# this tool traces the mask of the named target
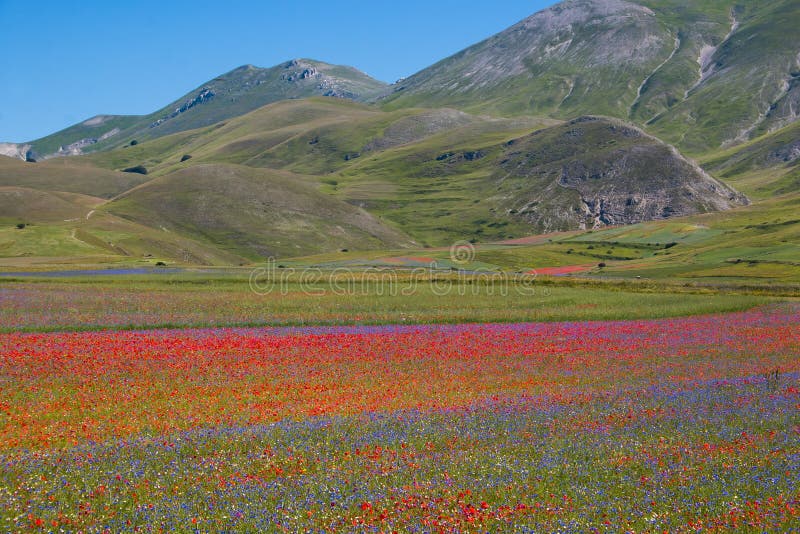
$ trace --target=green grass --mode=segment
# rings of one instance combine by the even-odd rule
[[[547,119],[502,120],[473,116],[450,110],[407,109],[390,112],[351,102],[317,98],[304,101],[280,102],[210,128],[181,133],[87,158],[94,164],[111,169],[144,164],[163,190],[168,176],[184,178],[198,169],[198,165],[226,163],[293,172],[295,182],[315,185],[323,194],[362,208],[378,218],[382,224],[424,246],[444,246],[459,240],[487,242],[529,235],[538,231],[573,229],[585,222],[581,198],[613,193],[626,217],[640,217],[635,207],[625,207],[625,195],[651,189],[671,198],[674,214],[706,210],[720,199],[699,186],[691,198],[683,189],[685,181],[704,182],[686,163],[677,161],[667,147],[616,121],[602,119],[563,125]],[[208,224],[183,224],[184,235],[253,259],[265,255],[242,241],[261,239],[258,223],[249,224],[249,210],[221,213],[232,208],[224,197],[202,208],[210,219],[241,217],[240,237],[232,236],[234,243],[208,233]],[[264,248],[283,258],[355,246],[347,240],[324,237],[312,243],[301,235],[294,240],[295,248],[287,247],[283,228],[276,228],[276,236]],[[154,181],[108,204],[107,209],[149,226],[165,219],[165,213],[156,213],[152,202],[131,205],[156,186]],[[565,187],[557,183],[559,170],[580,160],[584,175],[603,176],[603,180],[582,180]],[[361,239],[348,230],[349,238],[364,242],[359,248],[382,248],[385,243]],[[164,208],[185,194],[172,186]],[[307,203],[310,207],[318,203],[309,190]],[[637,164],[617,164],[633,158]],[[193,156],[186,162],[180,161],[184,154]],[[173,219],[186,211],[178,208]],[[582,136],[570,136],[579,129]]]
[[[34,224],[27,226],[21,230],[11,226],[0,227],[0,255],[16,257],[42,257],[84,256],[98,253],[96,247],[87,244],[74,237],[72,229],[66,226],[47,225],[43,226]]]
[[[30,223],[46,223],[57,224],[84,218],[94,208],[103,202],[102,199],[71,193],[42,191],[23,187],[8,187],[0,186],[0,224]]]
[[[796,215],[800,196],[789,195],[728,212],[703,215],[665,223],[650,223],[623,228],[605,230],[571,239],[577,241],[588,239],[615,242],[661,243],[676,242],[677,246],[660,251],[644,261],[611,264],[604,274],[625,277],[639,276],[652,278],[717,279],[760,280],[765,282],[800,281],[800,219]]]
[[[158,261],[166,261],[173,264],[236,265],[246,260],[241,257],[175,233],[138,224],[97,210],[87,219],[84,214],[73,220],[57,222],[34,223],[18,231],[15,218],[0,226],[0,270],[29,270],[71,268],[91,268],[111,264],[130,266],[152,266]]]
[[[709,210],[709,203],[721,201],[714,194],[698,193],[704,186],[697,187],[693,197],[686,195],[683,187],[690,181],[696,186],[704,182],[686,164],[675,160],[667,148],[649,138],[630,134],[622,124],[601,119],[595,121],[553,126],[528,135],[518,131],[476,133],[475,126],[469,126],[471,136],[462,138],[450,132],[416,144],[365,157],[335,175],[331,192],[348,201],[358,203],[404,230],[421,243],[439,246],[461,239],[485,242],[523,236],[537,232],[572,229],[587,223],[582,200],[605,196],[608,204],[625,219],[662,216],[660,212],[645,214],[625,202],[645,190],[671,199],[670,206],[674,214]],[[573,169],[574,183],[563,184],[564,168]],[[480,151],[481,159],[466,160],[463,155]]]
[[[752,141],[726,150],[711,152],[702,158],[703,167],[754,199],[768,199],[800,190],[800,168],[797,164],[798,157],[795,152],[800,134],[800,123],[794,123],[775,132],[766,134]]]
[[[88,160],[107,169],[143,164],[157,180],[177,172],[173,181],[197,171],[199,164],[224,162],[292,171],[296,184],[306,183],[335,198],[329,204],[346,203],[365,208],[382,219],[395,235],[414,233],[411,237],[422,242],[447,243],[464,231],[473,236],[505,237],[530,233],[529,224],[520,221],[510,225],[503,214],[486,217],[492,206],[473,203],[486,191],[486,175],[491,172],[491,161],[476,162],[471,176],[457,180],[454,175],[464,173],[460,170],[398,188],[396,182],[416,176],[413,166],[422,159],[433,161],[443,152],[454,149],[466,151],[499,145],[509,139],[552,122],[535,120],[513,121],[488,120],[444,110],[434,112],[419,110],[386,113],[354,103],[329,98],[277,103],[213,128],[177,134],[124,149],[93,155]],[[337,225],[346,228],[343,239],[309,238],[286,239],[279,227],[267,246],[283,257],[314,252],[319,249],[380,247],[390,243],[368,228],[379,239],[364,239],[345,225]],[[162,180],[137,189],[108,205],[106,210],[150,226],[171,216],[166,205],[160,214],[148,204],[133,206],[133,202],[155,188],[164,189],[166,183]],[[189,227],[186,223],[182,229],[187,237],[224,247],[233,246],[237,254],[252,258],[263,257],[263,251],[255,254],[240,242],[230,243],[208,234],[204,224]],[[233,209],[227,214],[221,212],[232,204],[223,197],[209,205],[211,218],[239,217],[248,213]],[[447,230],[418,231],[409,221],[433,221],[441,229],[462,221],[467,210],[475,213],[471,220]],[[258,239],[263,223],[246,224],[248,217],[242,217],[243,239]],[[296,204],[298,211],[314,210],[320,196],[309,189],[305,203]],[[185,193],[173,189],[166,204],[180,202]],[[390,209],[398,201],[408,206],[402,210]],[[191,161],[180,163],[183,154],[192,154]],[[391,193],[388,198],[373,198],[383,192]],[[416,215],[412,203],[420,210]],[[452,190],[461,191],[453,197]],[[386,209],[375,208],[381,203]]]
[[[355,248],[279,260],[283,266],[298,269],[317,267],[327,270],[342,268],[357,271],[379,268],[401,273],[435,263],[438,270],[525,271],[550,267],[581,265],[589,267],[589,271],[572,276],[596,278],[671,280],[712,284],[781,285],[800,283],[800,218],[796,215],[800,197],[795,195],[777,198],[733,211],[593,231],[555,234],[528,241],[504,243],[479,243],[474,246],[474,256],[466,264],[452,261],[450,247],[430,248],[415,247],[366,250]],[[133,266],[152,265],[160,259],[172,265],[204,264],[221,265],[258,261],[220,252],[212,243],[186,239],[173,231],[155,230],[100,211],[90,219],[59,225],[35,225],[19,231],[11,222],[0,234],[2,265],[13,270],[82,264],[88,266],[110,262]],[[78,239],[70,239],[71,227]],[[602,269],[596,267],[600,262],[607,265]]]
[[[147,181],[147,177],[132,173],[123,173],[101,168],[82,158],[58,158],[38,163],[28,163],[5,157],[0,157],[0,186],[22,187],[53,192],[70,192],[108,199]]]
[[[156,179],[104,206],[103,211],[145,226],[160,228],[165,232],[188,236],[230,254],[257,261],[272,257],[294,256],[327,250],[382,248],[413,244],[410,239],[362,210],[318,191],[312,181],[291,173],[255,169],[243,166],[218,164],[197,166]]]
[[[120,279],[77,278],[30,280],[0,279],[4,304],[0,313],[0,322],[4,330],[76,330],[103,328],[143,328],[235,325],[305,325],[555,321],[651,318],[726,312],[746,309],[776,301],[777,297],[758,295],[756,290],[661,285],[641,282],[635,283],[552,281],[541,280],[527,285],[468,276],[442,275],[423,277],[375,275],[331,278],[327,276],[300,278],[299,272],[268,293],[265,280],[260,279],[255,292],[244,272],[225,275],[197,273],[143,276]]]

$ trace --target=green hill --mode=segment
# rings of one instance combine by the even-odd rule
[[[145,116],[123,116],[99,115],[41,139],[6,148],[5,153],[22,158],[42,159],[54,155],[74,155],[119,147],[132,141],[139,141],[206,126],[241,115],[275,101],[308,97],[316,95],[356,100],[371,98],[385,89],[386,85],[351,67],[333,65],[313,60],[297,59],[269,68],[260,68],[250,65],[245,65],[211,80],[157,111]]]
[[[117,172],[100,168],[84,160],[77,158],[60,158],[37,164],[27,163],[16,159],[0,156],[0,186],[15,186],[43,190],[77,193],[104,198],[110,198],[147,181],[147,177],[138,174]]]
[[[22,187],[12,187],[0,186],[0,224],[21,223],[30,225],[32,223],[50,223],[83,218],[94,208],[103,203],[103,199],[73,193],[57,192],[50,192]]]
[[[349,202],[357,203],[395,223],[417,239],[430,244],[447,244],[459,239],[482,241],[518,237],[535,233],[598,227],[613,224],[627,224],[649,220],[730,208],[746,202],[744,198],[704,173],[668,146],[644,134],[636,128],[614,120],[589,117],[531,132],[507,131],[502,138],[492,135],[459,137],[450,133],[358,161],[337,174],[335,194]]]
[[[158,178],[127,193],[102,207],[103,211],[144,225],[180,235],[187,235],[222,250],[256,261],[270,257],[304,255],[323,251],[347,248],[357,249],[409,247],[414,243],[401,232],[391,228],[363,210],[317,191],[314,180],[286,172],[269,171],[227,164],[195,166]]]

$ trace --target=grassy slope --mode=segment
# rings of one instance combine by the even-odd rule
[[[742,281],[757,283],[773,281],[800,282],[800,219],[797,214],[800,203],[800,195],[794,194],[762,202],[756,205],[727,212],[702,215],[662,222],[654,222],[603,230],[555,239],[553,243],[529,247],[515,247],[514,256],[517,260],[528,259],[534,266],[544,251],[557,252],[572,251],[568,258],[554,258],[553,265],[588,264],[606,263],[607,267],[603,269],[594,268],[589,271],[590,276],[669,278],[711,282]],[[664,246],[674,243],[669,249]]]
[[[703,166],[711,172],[730,183],[753,198],[764,199],[800,191],[800,123],[794,123],[773,133],[764,135],[745,144],[723,151],[712,152],[702,159]]]
[[[339,99],[317,98],[317,99],[285,101],[263,107],[245,116],[204,128],[180,133],[140,144],[134,147],[91,155],[89,159],[95,164],[108,168],[122,168],[134,165],[144,165],[156,176],[201,162],[247,164],[258,157],[267,157],[266,153],[286,150],[282,147],[290,142],[310,144],[311,136],[300,139],[305,134],[332,125],[359,124],[358,132],[362,139],[369,135],[365,130],[372,120],[390,122],[378,110]],[[192,159],[181,166],[180,160],[183,155],[191,155]],[[285,154],[283,159],[302,165],[293,159],[293,155]],[[343,133],[336,141],[340,143],[346,142]],[[309,145],[308,151],[312,151],[313,146]],[[338,159],[343,160],[340,153]]]
[[[146,225],[183,235],[188,235],[219,249],[255,260],[276,256],[284,257],[340,248],[380,248],[411,245],[411,240],[398,231],[392,230],[364,211],[317,191],[314,180],[287,172],[269,171],[228,164],[198,165],[158,178],[129,192],[104,206],[103,211]]]
[[[487,119],[450,110],[401,110],[387,113],[370,107],[327,98],[277,103],[214,127],[177,134],[127,148],[90,156],[92,163],[110,168],[143,165],[156,177],[207,163],[228,163],[283,170],[315,176],[322,192],[369,210],[423,244],[440,245],[463,239],[486,241],[528,235],[538,230],[573,229],[585,223],[583,200],[608,205],[602,221],[660,218],[668,208],[674,216],[728,206],[725,188],[702,177],[687,163],[678,161],[668,148],[628,127],[605,120],[591,120],[550,129],[525,138],[552,121]],[[575,183],[560,183],[557,174],[567,167]],[[203,231],[201,227],[183,226],[183,232]],[[142,210],[137,221],[148,220]],[[283,256],[292,251],[279,247]],[[303,245],[296,251],[311,252]],[[218,211],[230,204],[218,203]],[[181,163],[185,154],[193,157]]]
[[[357,270],[380,268],[405,269],[434,266],[439,269],[463,269],[469,271],[546,271],[550,267],[577,266],[582,268],[575,276],[582,278],[613,278],[661,280],[668,279],[705,284],[789,284],[787,291],[800,292],[800,230],[800,195],[795,193],[763,201],[727,212],[706,214],[604,229],[595,231],[556,233],[535,238],[476,244],[471,261],[464,263],[452,262],[450,247],[408,251],[376,251],[368,254],[358,253],[320,255],[283,262],[288,267],[299,269],[311,266],[326,269],[345,268]]]
[[[70,186],[102,189],[97,180],[84,180],[85,174],[99,173],[132,181],[119,188],[103,190],[105,196],[117,195],[126,189],[197,165],[269,159],[275,166],[301,170],[311,167],[319,172],[333,171],[348,164],[344,157],[351,152],[378,150],[425,138],[455,126],[486,122],[488,130],[502,130],[515,121],[482,120],[449,110],[433,112],[405,111],[391,114],[338,99],[318,99],[309,101],[289,101],[260,109],[246,118],[237,119],[208,128],[181,133],[117,150],[84,157],[61,159],[33,165],[6,159],[10,166],[40,173],[31,185],[66,189]],[[96,230],[93,226],[108,213],[101,209],[87,222],[54,225],[53,235],[67,239],[78,225],[90,243],[102,243],[91,261],[109,261],[108,254],[122,254],[117,260],[128,262],[139,256],[168,257],[171,261],[207,263],[238,263],[263,257],[263,253],[278,250],[283,255],[305,254],[322,250],[394,246],[409,242],[400,230],[393,230],[357,209],[317,192],[317,188],[329,193],[330,180],[324,177],[309,179],[281,172],[270,175],[281,183],[278,196],[294,198],[291,203],[282,205],[283,229],[270,236],[269,217],[238,221],[240,202],[260,198],[269,203],[269,193],[262,186],[234,202],[222,191],[201,196],[217,198],[211,209],[218,212],[212,228],[187,223],[181,227],[187,237],[160,229],[176,224],[155,224],[170,218],[161,205],[165,199],[152,197],[148,200],[150,211],[138,209],[128,197],[113,204],[131,219],[120,231]],[[86,256],[85,246],[58,251],[32,241],[21,249],[7,249],[5,256],[44,257],[66,262],[71,254]],[[106,171],[97,168],[118,169],[145,164],[151,172],[147,176]],[[193,212],[185,202],[187,196],[169,194],[166,204]],[[289,220],[296,230],[305,225],[304,238],[295,240],[285,231]],[[243,238],[225,250],[224,242],[233,234]],[[290,189],[293,177],[306,185]],[[179,161],[185,153],[194,156],[186,162]],[[221,216],[228,223],[216,228]],[[184,240],[189,244],[176,246],[176,239]],[[19,177],[10,176],[11,183],[19,183]],[[57,172],[46,174],[45,170],[56,168]],[[111,218],[118,227],[120,218]],[[523,121],[528,126],[536,121]],[[468,129],[459,135],[468,136]]]
[[[754,207],[745,208],[728,213],[700,216],[692,219],[700,232],[705,234],[689,246],[670,249],[670,255],[639,268],[642,276],[673,277],[683,277],[712,280],[723,280],[731,278],[758,280],[785,280],[800,281],[800,219],[797,215],[800,204],[800,196],[794,194],[765,201]],[[626,269],[626,275],[632,274],[631,269]]]
[[[634,207],[619,207],[617,217],[660,216],[654,198],[662,194],[676,214],[708,210],[711,206],[702,204],[702,187],[691,194],[684,189],[685,181],[702,182],[688,166],[675,160],[667,148],[618,124],[604,120],[591,121],[541,129],[534,134],[522,135],[517,131],[477,133],[475,126],[468,127],[471,135],[463,137],[450,132],[415,145],[403,147],[360,160],[335,175],[334,193],[351,202],[357,202],[406,229],[414,237],[432,245],[448,244],[457,239],[484,241],[518,237],[540,231],[575,229],[585,221],[582,199],[616,198],[624,205],[628,196],[651,200],[654,212],[639,211]],[[564,183],[565,169],[575,182]],[[469,159],[467,155],[480,153],[480,159]]]
[[[672,49],[672,40],[667,29],[645,11],[630,4],[617,13],[608,13],[601,4],[594,5],[590,2],[571,2],[537,14],[486,40],[462,51],[406,79],[385,102],[390,109],[412,105],[425,106],[451,105],[474,111],[484,111],[509,116],[519,114],[552,115],[563,119],[591,113],[624,117],[636,96],[637,80],[643,80]]]
[[[669,107],[667,111],[650,122],[652,132],[676,143],[690,153],[697,154],[729,144],[737,144],[764,133],[770,128],[778,126],[785,120],[794,120],[788,109],[779,108],[779,104],[785,100],[784,84],[795,78],[800,70],[797,53],[800,43],[800,36],[796,30],[800,20],[800,6],[792,0],[773,0],[756,3],[737,3],[731,8],[736,12],[739,26],[726,42],[716,37],[710,44],[717,47],[709,62],[708,75],[700,86],[691,88],[687,98]],[[789,89],[796,99],[800,87],[795,82]],[[730,30],[729,24],[723,30]]]
[[[24,187],[46,191],[58,191],[76,193],[104,198],[110,198],[130,189],[148,180],[147,177],[137,174],[116,172],[100,168],[80,158],[60,158],[35,164],[0,156],[0,186]]]
[[[73,219],[84,218],[88,212],[103,203],[103,199],[73,193],[57,192],[50,192],[21,187],[0,186],[0,223],[51,223]]]
[[[70,214],[78,217],[65,220],[32,222],[27,218],[0,219],[0,268],[14,270],[49,267],[79,268],[110,264],[137,266],[152,266],[159,261],[178,262],[183,264],[228,265],[246,262],[245,258],[183,236],[139,224],[95,210],[87,220],[86,216],[92,210],[76,208],[73,204]],[[17,229],[16,222],[30,222],[23,230]],[[55,193],[45,196],[49,202]]]
[[[468,146],[475,150],[485,145],[495,145],[548,123],[535,120],[520,121],[484,119],[448,110],[431,111],[409,110],[387,113],[365,106],[334,99],[313,99],[309,101],[289,101],[267,106],[243,117],[212,128],[177,134],[121,150],[92,155],[89,159],[94,164],[110,168],[117,168],[142,164],[152,172],[149,176],[158,177],[208,163],[233,163],[315,175],[313,182],[324,193],[377,213],[393,223],[395,228],[406,232],[404,216],[389,216],[360,197],[358,190],[377,192],[393,189],[392,183],[380,177],[396,172],[387,160],[410,150],[418,158],[434,160],[436,156],[454,146]],[[347,169],[358,169],[361,163],[377,160],[383,169],[352,170],[359,176],[357,185],[341,172]],[[455,208],[468,209],[481,192],[465,189]],[[412,193],[411,200],[435,204],[435,198],[423,198],[424,188]],[[409,173],[408,162],[399,162],[396,177],[403,180]],[[519,223],[516,234],[524,234],[525,224]],[[193,156],[188,162],[179,162],[185,153]],[[422,220],[426,214],[424,208],[416,218]],[[452,237],[459,229],[455,228],[446,232]],[[332,247],[328,249],[349,248],[353,245]],[[440,176],[437,181],[448,180],[448,176]],[[477,169],[485,174],[485,165]],[[291,251],[281,247],[283,254]],[[486,205],[479,208],[486,213]],[[307,247],[302,252],[312,252]]]

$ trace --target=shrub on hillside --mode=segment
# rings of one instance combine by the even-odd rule
[[[136,173],[144,175],[148,175],[148,170],[143,165],[139,165],[137,166],[131,167],[124,169],[123,168],[123,172],[132,173]]]

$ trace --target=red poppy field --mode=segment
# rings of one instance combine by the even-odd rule
[[[607,532],[788,531],[800,526],[800,308],[780,304],[746,312],[658,320],[423,326],[241,328],[0,334],[0,429],[3,465],[0,492],[2,530],[85,531],[226,531],[400,532],[545,531]]]

